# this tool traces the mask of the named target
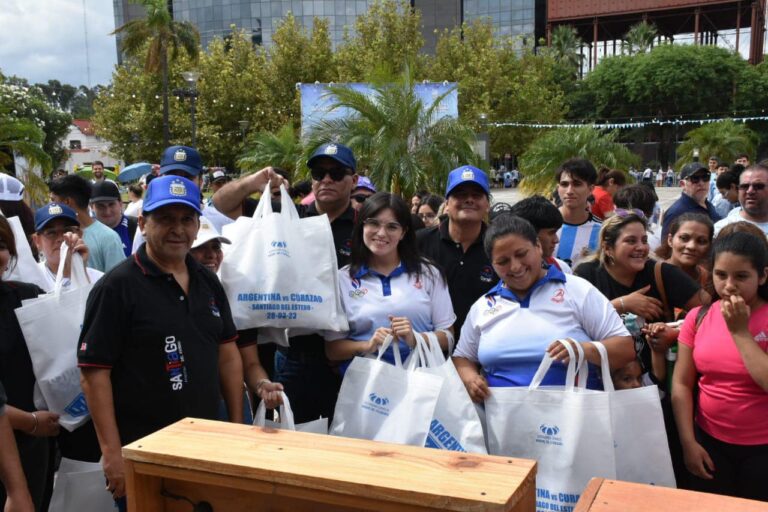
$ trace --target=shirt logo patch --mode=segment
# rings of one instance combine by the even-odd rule
[[[491,266],[484,266],[480,273],[479,279],[483,282],[489,283],[493,282],[495,274]]]
[[[213,297],[210,299],[209,306],[211,312],[216,318],[220,318],[221,317],[219,308],[218,307],[214,298]]]
[[[177,162],[181,162],[186,161],[187,157],[186,151],[183,149],[178,149],[174,154],[174,160]]]
[[[339,256],[340,255],[345,257],[349,257],[351,254],[351,239],[348,239],[342,243],[338,249]]]
[[[764,331],[762,331],[756,335],[754,339],[758,342],[763,342],[768,341],[768,335],[766,335]]]
[[[352,277],[350,281],[353,289],[349,293],[350,298],[357,299],[364,297],[368,292],[367,288],[362,288],[360,279]]]
[[[166,359],[165,368],[168,375],[172,391],[179,391],[183,389],[184,384],[188,381],[181,342],[174,336],[169,336],[165,338],[165,355]]]
[[[423,288],[423,284],[422,284],[420,279],[417,275],[415,282],[413,283],[413,287],[417,289],[421,289]]]
[[[80,346],[80,350],[81,352],[85,352],[87,349],[87,344],[86,342],[82,342]]]
[[[486,303],[489,309],[485,310],[483,314],[486,315],[493,315],[497,313],[501,310],[501,304],[497,304],[497,300],[495,295],[486,295]]]
[[[558,288],[555,292],[551,299],[552,302],[559,304],[563,302],[564,300],[565,290],[562,288]]]

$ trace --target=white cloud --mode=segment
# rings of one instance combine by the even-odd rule
[[[108,34],[115,29],[114,23],[113,0],[3,0],[0,15],[0,68],[4,74],[21,76],[31,83],[46,82],[52,78],[76,86],[88,84],[85,44],[85,27],[87,22],[88,48],[91,86],[109,83],[116,60],[115,37]]]

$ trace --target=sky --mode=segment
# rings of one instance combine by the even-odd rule
[[[90,86],[109,84],[116,59],[115,37],[108,34],[114,30],[113,0],[0,0],[0,70],[6,75],[15,75],[25,78],[31,83],[45,83],[52,78],[76,86],[89,84],[87,61],[90,65]],[[86,45],[85,30],[87,26],[89,59],[86,59]]]

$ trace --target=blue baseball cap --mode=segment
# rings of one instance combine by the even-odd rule
[[[199,188],[191,181],[186,178],[172,175],[156,177],[148,186],[142,210],[144,212],[150,212],[158,208],[169,205],[178,204],[190,207],[201,215],[200,203],[201,197]]]
[[[466,183],[473,183],[482,188],[486,195],[490,194],[489,182],[486,174],[479,168],[470,165],[466,165],[453,170],[449,173],[445,195],[448,197],[455,188]]]
[[[321,158],[325,157],[333,159],[344,167],[351,169],[356,172],[356,160],[352,151],[350,148],[344,145],[335,143],[322,144],[317,150],[316,150],[308,161],[307,166],[311,169],[316,162]]]
[[[197,176],[203,172],[202,160],[198,151],[192,147],[184,146],[170,146],[164,150],[161,160],[159,174],[163,175],[175,170],[182,171],[192,176]]]
[[[68,206],[60,203],[51,203],[38,209],[35,213],[34,222],[35,220],[35,231],[39,232],[50,222],[56,219],[64,219],[69,221],[69,225],[80,225],[76,212]]]
[[[361,189],[366,189],[374,193],[378,192],[377,191],[376,187],[368,177],[363,176],[359,176],[354,190]]]

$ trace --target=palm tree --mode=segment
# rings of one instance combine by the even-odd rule
[[[618,131],[604,132],[589,126],[585,127],[558,129],[547,132],[531,144],[520,159],[520,170],[526,178],[521,183],[521,188],[527,192],[548,194],[555,185],[555,172],[559,165],[568,159],[576,157],[589,159],[596,167],[605,166],[614,169],[626,170],[631,165],[639,165],[639,158],[622,144],[616,142]]]
[[[246,173],[253,173],[267,166],[277,166],[291,171],[294,176],[302,174],[304,168],[303,147],[292,124],[284,124],[277,132],[260,132],[253,136],[247,143],[249,147],[238,161],[238,166]]]
[[[29,170],[39,167],[46,176],[52,169],[52,160],[42,147],[45,137],[45,132],[28,119],[16,118],[9,114],[9,107],[2,107],[0,111],[0,168],[12,163],[12,156],[18,156],[26,160],[28,169],[22,179],[25,183],[25,189],[34,203],[39,203],[45,200],[47,190],[43,179],[39,175]]]
[[[693,161],[694,149],[698,149],[704,160],[712,155],[725,162],[733,162],[740,153],[754,154],[758,138],[757,134],[742,123],[737,123],[731,120],[727,120],[714,123],[705,124],[688,132],[683,143],[678,147],[677,153],[679,158],[676,164],[678,168]]]
[[[622,43],[623,49],[630,55],[641,53],[645,53],[646,51],[650,50],[653,45],[654,41],[658,35],[657,27],[653,24],[646,21],[643,21],[632,26],[624,36]]]
[[[577,75],[582,63],[584,57],[581,52],[582,41],[574,27],[569,25],[558,25],[551,31],[551,42],[549,51],[555,61],[572,70],[574,75]]]
[[[146,18],[136,19],[130,21],[115,30],[112,34],[124,34],[121,49],[126,55],[135,57],[145,57],[145,71],[152,73],[160,72],[162,77],[163,99],[163,131],[164,145],[168,147],[170,138],[169,125],[168,84],[168,51],[171,50],[171,59],[175,60],[182,49],[193,61],[197,60],[199,53],[199,34],[197,29],[192,23],[174,21],[168,9],[167,0],[132,0],[146,7]],[[148,42],[149,46],[144,56],[145,46]]]
[[[407,65],[397,82],[373,86],[373,96],[340,86],[329,87],[329,91],[336,99],[331,108],[349,109],[353,115],[344,118],[321,122],[310,130],[305,150],[310,152],[324,142],[336,141],[349,145],[358,157],[358,168],[369,168],[368,175],[381,190],[390,190],[395,193],[409,194],[419,189],[440,190],[444,185],[448,172],[457,166],[468,163],[478,164],[480,159],[470,146],[475,139],[474,132],[457,119],[443,117],[438,119],[438,106],[448,93],[437,97],[432,105],[426,107],[414,92],[415,81]]]

